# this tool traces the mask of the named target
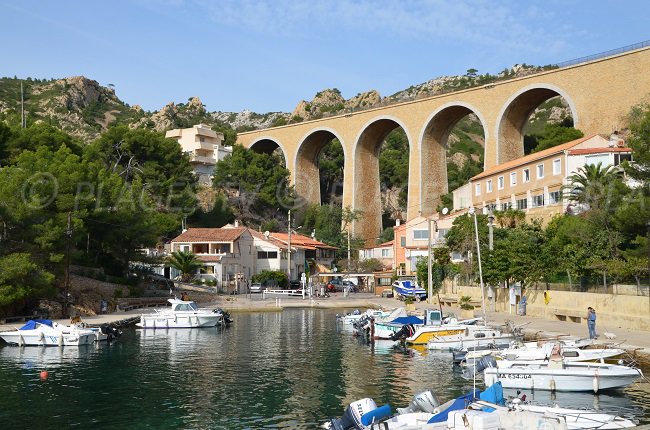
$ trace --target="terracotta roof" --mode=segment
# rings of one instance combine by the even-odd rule
[[[528,155],[490,168],[479,174],[471,178],[470,181],[480,179],[491,175],[497,173],[541,159],[570,149],[598,135],[597,134],[588,136],[559,145],[537,152]]]
[[[232,228],[190,228],[172,240],[172,242],[232,242],[240,237],[247,229],[243,227],[236,227]]]
[[[569,155],[581,155],[603,153],[623,153],[632,152],[632,148],[620,147],[608,147],[606,148],[589,148],[577,149],[569,150]]]
[[[284,250],[288,249],[288,246],[284,243],[278,240],[270,235],[269,236],[268,238],[261,232],[253,230],[249,230],[252,236],[260,240],[263,240],[273,245],[278,247],[280,249],[284,249]]]
[[[383,247],[392,246],[394,244],[394,240],[392,240],[380,244],[375,247]]]
[[[314,249],[318,248],[323,249],[336,249],[336,248],[315,240],[307,236],[302,235],[294,233],[292,233],[291,240],[291,247],[301,247],[309,249]],[[273,232],[275,233],[270,233],[270,236],[284,243],[288,243],[288,233],[277,233]]]

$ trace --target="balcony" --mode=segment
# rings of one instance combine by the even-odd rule
[[[216,165],[216,160],[212,157],[202,156],[191,153],[189,154],[190,162],[199,164],[212,165]]]

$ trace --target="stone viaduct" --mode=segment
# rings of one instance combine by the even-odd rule
[[[409,140],[409,165],[407,219],[433,213],[443,194],[447,193],[446,146],[450,131],[459,120],[472,112],[480,119],[485,135],[485,169],[523,156],[523,128],[532,111],[546,100],[559,95],[569,104],[576,127],[586,134],[608,134],[625,126],[625,118],[632,106],[649,101],[650,87],[650,47],[641,48],[519,78],[464,90],[336,116],[239,134],[237,141],[245,147],[262,152],[270,152],[280,147],[297,193],[308,202],[320,204],[320,194],[318,158],[321,150],[335,137],[341,142],[344,154],[343,206],[363,210],[363,218],[352,226],[354,235],[367,241],[377,237],[381,231],[381,211],[378,155],[381,144],[388,133],[401,126]]]

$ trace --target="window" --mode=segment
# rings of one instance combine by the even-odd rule
[[[528,205],[527,204],[527,198],[524,198],[516,200],[516,207],[518,210],[522,210],[527,209]]]
[[[517,184],[517,176],[516,172],[512,172],[510,175],[510,185],[513,186]]]
[[[530,170],[528,169],[524,169],[522,175],[524,184],[530,181]]]
[[[614,156],[614,165],[617,166],[626,161],[631,162],[632,160],[632,154],[630,153],[615,153]]]
[[[486,183],[486,192],[488,193],[492,192],[492,180],[487,180]]]
[[[180,251],[183,252],[190,252],[190,245],[180,245]]]
[[[439,229],[438,232],[437,238],[440,240],[445,238],[449,231],[449,229]]]
[[[402,247],[406,247],[406,238],[407,237],[403,236],[401,237],[400,238],[400,246]]]
[[[587,155],[585,158],[585,165],[590,165],[588,164],[596,165],[600,163],[602,167],[605,167],[611,164],[609,154],[598,154],[594,155]]]
[[[556,204],[560,203],[562,195],[561,197],[561,191],[552,191],[554,192],[549,192],[549,204]]]
[[[481,194],[481,188],[480,183],[477,183],[475,186],[475,195],[477,195],[477,196]]]
[[[388,257],[390,256],[389,253],[390,250],[388,249],[382,249],[381,252],[381,256],[384,257]]]
[[[498,189],[500,190],[504,189],[504,176],[499,176],[498,179]]]
[[[428,239],[428,230],[414,230],[413,232],[414,236],[414,240],[424,240]]]
[[[501,206],[501,210],[504,211],[511,209],[512,209],[512,202],[508,201],[510,202],[502,203]]]
[[[561,159],[557,159],[553,160],[553,175],[559,175],[561,172]]]
[[[532,207],[539,207],[544,206],[544,194],[538,194],[540,195],[536,195],[532,196]]]
[[[537,175],[537,179],[540,179],[544,177],[544,164],[540,164],[536,166]]]
[[[258,251],[257,256],[258,259],[277,259],[277,251]]]

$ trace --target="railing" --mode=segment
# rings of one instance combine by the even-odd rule
[[[301,290],[264,290],[262,296],[265,300],[267,295],[271,295],[278,296],[276,295],[285,296],[298,296],[303,298],[304,300],[305,294],[305,290],[299,289]]]
[[[207,164],[216,164],[216,160],[212,157],[203,156],[192,154],[190,154],[190,161],[193,162]]]
[[[387,97],[383,99],[378,103],[368,106],[343,109],[338,111],[324,112],[317,118],[313,118],[304,122],[314,121],[325,118],[350,115],[354,113],[413,101],[461,91],[473,88],[489,87],[497,83],[506,82],[515,78],[500,79],[484,84],[478,84],[463,88],[444,88],[431,93],[411,96],[405,96],[398,100]],[[560,63],[552,64],[553,69],[559,69],[593,61],[598,59],[620,54],[650,46],[650,39],[642,42],[587,56],[565,61]],[[292,122],[287,125],[293,125],[298,123]],[[259,129],[255,131],[264,130],[265,129]]]

